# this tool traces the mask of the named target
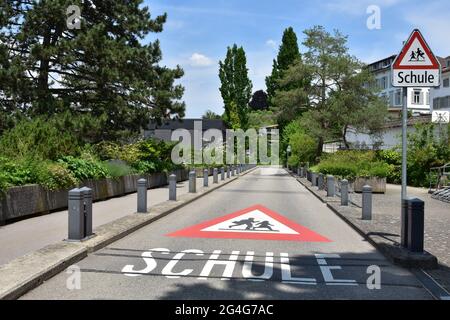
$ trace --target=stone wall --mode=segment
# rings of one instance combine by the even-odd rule
[[[27,185],[10,188],[0,195],[0,225],[4,224],[8,221],[46,213],[67,208],[68,196],[68,190],[49,191],[39,185]],[[156,173],[149,175],[141,175],[137,174],[114,178],[108,178],[96,180],[88,180],[77,187],[86,186],[93,190],[93,201],[103,200],[136,192],[137,188],[137,180],[141,178],[146,178],[148,182],[148,188],[153,188],[162,186],[167,184],[167,173]],[[179,169],[174,172],[177,176],[177,181],[183,181],[188,179],[188,170],[184,169]]]

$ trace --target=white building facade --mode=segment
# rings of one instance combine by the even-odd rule
[[[369,70],[373,73],[376,80],[376,85],[381,91],[380,96],[385,98],[388,104],[388,110],[391,112],[399,112],[402,110],[403,102],[402,88],[393,87],[392,82],[391,65],[395,59],[396,55],[391,56],[375,62],[368,65]],[[430,88],[408,88],[407,93],[407,109],[414,114],[431,114],[430,99]]]
[[[432,110],[439,111],[450,111],[450,55],[446,58],[438,58],[440,61],[442,69],[441,79],[441,83],[440,87],[431,88],[430,93],[430,98],[432,102]]]

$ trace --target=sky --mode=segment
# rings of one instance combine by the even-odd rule
[[[159,40],[163,55],[161,64],[171,67],[179,65],[184,69],[186,75],[179,81],[185,88],[186,118],[199,118],[209,109],[219,114],[223,114],[223,102],[219,91],[220,83],[218,75],[219,61],[224,60],[227,48],[235,43],[245,49],[250,78],[253,84],[253,91],[265,89],[265,77],[271,73],[273,59],[276,57],[284,28],[292,26],[297,35],[301,53],[307,49],[301,44],[305,39],[303,31],[317,25],[321,25],[331,32],[336,29],[348,36],[348,51],[364,62],[369,63],[398,53],[402,45],[414,28],[419,28],[436,56],[450,56],[450,0],[337,0],[333,1],[317,0],[153,0],[144,0],[153,18],[166,12],[168,16],[163,32],[149,34],[143,42]],[[374,14],[370,9],[374,5],[380,9],[380,29],[367,28],[367,20]]]

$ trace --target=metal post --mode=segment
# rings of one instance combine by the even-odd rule
[[[334,176],[330,175],[327,175],[327,197],[334,197],[335,195],[335,180]]]
[[[230,178],[230,166],[226,166],[226,178]]]
[[[407,119],[408,115],[407,110],[407,92],[408,88],[404,86],[403,91],[403,97],[402,120],[402,177],[401,194],[402,210],[404,209],[403,204],[403,200],[407,199]],[[407,227],[407,221],[405,221],[406,216],[406,212],[402,211],[401,214],[401,228],[406,229]]]
[[[208,169],[204,169],[203,174],[203,185],[204,187],[208,187],[209,179],[209,171]]]
[[[139,179],[137,182],[137,212],[140,213],[147,213],[147,180],[145,179]]]
[[[371,220],[372,218],[372,187],[368,185],[364,185],[362,189],[362,219],[365,220]]]
[[[324,185],[324,175],[321,173],[319,173],[318,176],[318,188],[319,190],[323,190],[325,186]]]
[[[400,229],[401,227],[400,234],[401,238],[400,239],[401,246],[404,248],[408,248],[408,220],[408,207],[409,205],[408,198],[404,199],[402,199],[401,224]]]
[[[348,200],[349,196],[348,191],[348,180],[344,179],[341,182],[341,205],[344,206],[348,206]]]
[[[85,237],[84,230],[84,206],[83,193],[80,189],[76,188],[69,191],[68,196],[68,240],[81,240]]]
[[[317,186],[317,182],[316,173],[312,172],[311,173],[311,178],[312,186]]]
[[[196,173],[195,171],[191,171],[190,173],[189,171],[189,193],[196,193]]]
[[[177,179],[175,174],[171,174],[169,177],[169,200],[176,201],[177,199]]]
[[[408,248],[411,252],[422,253],[424,249],[424,202],[417,198],[411,198],[406,200],[408,204],[407,213],[408,211]]]
[[[221,181],[225,180],[225,171],[224,167],[221,167]]]
[[[218,183],[218,168],[214,168],[213,171],[213,183],[216,184]]]
[[[92,211],[92,206],[93,198],[92,189],[91,189],[87,187],[84,187],[79,190],[82,191],[83,196],[84,208],[84,237],[88,237],[92,235],[93,234],[92,227],[92,222],[93,218]]]
[[[304,176],[304,167],[300,167],[300,177],[303,178]]]
[[[235,174],[235,170],[234,166],[231,166],[231,176],[234,176]]]

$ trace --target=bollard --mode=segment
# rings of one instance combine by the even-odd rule
[[[196,193],[196,173],[195,171],[191,171],[190,173],[189,171],[189,193]]]
[[[408,234],[408,239],[407,243],[408,245],[408,249],[412,252],[419,253],[423,253],[424,247],[424,201],[417,198],[410,198],[406,200],[407,206]]]
[[[371,220],[372,218],[372,187],[368,185],[364,185],[362,189],[362,219],[365,220]]]
[[[321,173],[318,174],[318,180],[317,178],[318,184],[318,188],[319,190],[323,190],[325,188],[324,181],[324,175]]]
[[[349,198],[348,189],[348,180],[344,179],[341,182],[341,206],[348,206],[348,196]]]
[[[231,176],[234,176],[235,174],[235,167],[233,166],[231,166]]]
[[[408,214],[409,198],[405,199],[402,199],[401,221],[401,229],[400,234],[401,232],[401,237],[400,241],[403,248],[408,248]]]
[[[226,178],[230,178],[230,166],[226,166]]]
[[[222,181],[225,180],[225,171],[224,167],[221,167],[221,179]]]
[[[84,206],[83,193],[80,189],[76,188],[69,191],[68,198],[68,233],[68,240],[76,240],[80,241],[85,237],[84,230]]]
[[[327,197],[334,197],[335,195],[335,180],[334,176],[330,175],[327,175]]]
[[[137,212],[140,213],[147,213],[147,180],[145,179],[139,179],[137,182]]]
[[[304,167],[300,167],[300,177],[303,178],[304,176]]]
[[[214,168],[213,171],[213,183],[216,184],[218,183],[218,168]]]
[[[311,180],[312,186],[317,186],[317,182],[316,173],[312,172],[311,173]]]
[[[169,200],[176,201],[177,199],[177,179],[175,174],[171,174],[169,177]]]
[[[82,191],[84,204],[84,238],[91,236],[93,234],[92,229],[92,222],[93,218],[92,213],[92,204],[93,200],[92,189],[91,189],[87,187],[84,187],[79,190]]]
[[[209,171],[208,169],[204,169],[203,174],[203,185],[204,187],[208,187],[209,179]]]

